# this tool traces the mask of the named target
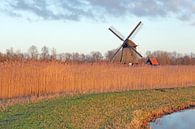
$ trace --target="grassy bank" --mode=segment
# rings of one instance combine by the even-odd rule
[[[60,128],[71,128],[75,129],[84,128],[91,128],[89,129],[98,128],[137,128],[144,127],[147,121],[166,113],[185,108],[189,106],[195,102],[195,87],[191,87],[189,88],[161,89],[147,90],[140,90],[117,93],[108,93],[94,94],[71,97],[62,97],[55,99],[47,100],[43,100],[36,103],[22,104],[24,105],[19,104],[5,108],[2,108],[0,112],[0,128],[10,129],[15,128],[45,128],[49,129]]]

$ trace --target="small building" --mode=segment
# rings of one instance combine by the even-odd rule
[[[159,64],[156,58],[148,58],[148,61],[147,59],[146,64],[154,66],[160,65]]]

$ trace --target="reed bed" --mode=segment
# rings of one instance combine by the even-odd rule
[[[0,98],[11,98],[27,96],[36,96],[60,93],[71,94],[76,94],[95,93],[104,92],[123,91],[139,89],[168,88],[194,86],[195,86],[195,66],[155,66],[157,67],[143,66],[129,67],[125,65],[105,63],[61,63],[53,61],[54,62],[47,62],[30,61],[26,62],[6,62],[0,64]]]

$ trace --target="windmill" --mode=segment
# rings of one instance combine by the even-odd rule
[[[129,63],[133,64],[138,63],[138,58],[143,56],[136,50],[137,46],[134,42],[130,39],[132,35],[136,32],[138,28],[142,23],[141,20],[128,36],[126,39],[125,39],[123,35],[112,26],[109,29],[110,31],[122,41],[123,41],[122,45],[118,48],[112,57],[111,60],[113,62],[117,54],[119,53],[120,56],[118,56],[120,61],[120,62],[125,63]],[[119,50],[123,49],[122,50],[122,51]]]

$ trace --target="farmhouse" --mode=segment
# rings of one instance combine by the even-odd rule
[[[154,66],[160,65],[159,64],[156,58],[152,57],[154,58],[148,58],[148,61],[147,59],[146,64]]]

